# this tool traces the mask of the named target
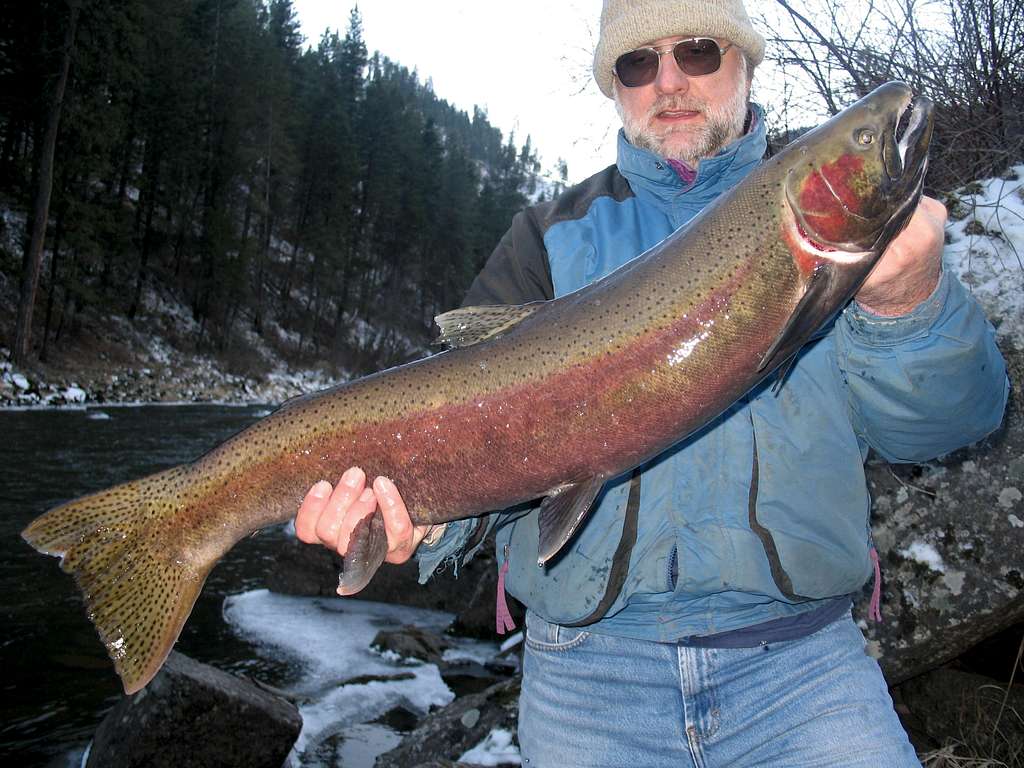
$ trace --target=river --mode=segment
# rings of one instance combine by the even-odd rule
[[[93,627],[88,621],[74,581],[60,570],[57,559],[38,555],[18,534],[27,523],[56,503],[195,458],[266,413],[266,407],[181,405],[0,412],[0,600],[4,627],[1,640],[0,764],[24,766],[66,766],[86,745],[104,714],[121,696],[120,684]],[[214,568],[175,649],[229,671],[245,671],[273,684],[292,672],[286,664],[269,659],[231,631],[221,616],[224,596],[263,586],[263,577],[283,530],[270,529],[240,543]]]

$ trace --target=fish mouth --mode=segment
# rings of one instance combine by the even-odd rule
[[[930,137],[931,117],[933,105],[929,99],[922,97],[914,100],[908,96],[907,101],[894,123],[891,137],[887,136],[883,152],[883,162],[890,181],[898,181],[910,167],[916,176],[921,170],[920,166],[926,164],[928,141]]]
[[[896,122],[891,139],[896,149],[892,152],[883,152],[883,163],[889,182],[885,194],[889,199],[903,199],[882,227],[872,247],[873,252],[883,247],[906,225],[917,206],[923,193],[925,178],[928,166],[928,150],[932,134],[934,103],[923,96],[913,100],[909,99]],[[898,139],[901,121],[910,107],[910,115],[902,136]]]

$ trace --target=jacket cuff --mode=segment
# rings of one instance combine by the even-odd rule
[[[447,523],[443,534],[436,542],[429,544],[423,541],[417,549],[417,558],[419,565],[419,583],[424,584],[448,559],[452,559],[462,550],[472,531],[475,519],[470,518]]]
[[[931,295],[907,314],[891,317],[878,315],[867,310],[855,300],[848,305],[842,314],[854,338],[865,343],[880,346],[888,346],[900,344],[926,335],[942,312],[949,296],[951,275],[944,269],[936,286]]]

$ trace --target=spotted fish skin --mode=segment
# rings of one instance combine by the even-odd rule
[[[649,459],[710,421],[790,358],[817,328],[850,299],[890,240],[906,223],[920,195],[930,128],[930,106],[920,101],[905,138],[897,145],[894,129],[912,97],[907,85],[885,85],[765,163],[680,231],[610,275],[574,294],[522,308],[459,310],[438,320],[457,348],[287,403],[196,461],[63,504],[34,521],[22,534],[39,551],[62,557],[62,567],[76,577],[91,617],[129,694],[142,688],[160,668],[175,641],[213,564],[240,539],[261,528],[291,519],[309,486],[353,466],[394,479],[416,524],[466,518],[577,487],[592,487]],[[368,528],[352,535],[370,554],[354,567],[359,588],[380,564],[379,535]],[[587,509],[584,497],[554,546],[563,544]]]

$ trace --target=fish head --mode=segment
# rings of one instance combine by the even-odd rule
[[[919,201],[927,168],[928,148],[932,132],[933,103],[923,97],[914,100],[911,88],[903,82],[887,82],[786,148],[784,195],[786,237],[810,262],[873,263],[908,222]]]

